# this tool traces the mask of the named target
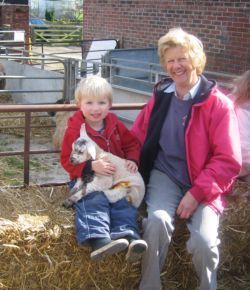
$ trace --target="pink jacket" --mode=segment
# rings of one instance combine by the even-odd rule
[[[199,95],[201,96],[192,106],[185,133],[186,154],[188,170],[192,186],[189,191],[200,204],[202,202],[210,205],[215,211],[222,212],[225,205],[224,195],[229,192],[234,181],[238,175],[241,167],[241,155],[239,133],[237,119],[233,107],[233,103],[212,84],[202,76],[202,82],[204,85],[204,91]],[[166,114],[169,101],[165,98],[172,98],[162,91],[159,94],[159,88],[156,88],[154,94],[149,101],[145,108],[141,111],[134,124],[131,130],[139,139],[143,145],[141,157],[141,166],[146,174],[153,168],[153,162],[157,154],[160,133],[155,133],[161,126],[165,117],[159,117]],[[162,120],[157,124],[158,119]]]

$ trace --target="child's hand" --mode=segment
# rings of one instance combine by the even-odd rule
[[[126,160],[126,161],[125,165],[128,171],[132,173],[134,173],[138,171],[138,167],[136,163],[135,162],[130,160]]]
[[[115,173],[116,169],[115,165],[108,160],[102,159],[98,160],[92,161],[91,166],[92,164],[92,170],[98,175],[103,175],[107,176],[112,175]]]

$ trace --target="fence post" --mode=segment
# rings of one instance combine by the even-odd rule
[[[70,78],[70,59],[66,59],[64,63],[65,65],[65,72],[64,76],[65,74],[64,87],[64,98],[65,100],[69,100],[69,94]]]
[[[42,52],[41,56],[42,60],[41,61],[41,69],[44,70],[45,64],[45,56]]]
[[[73,97],[76,84],[77,70],[77,66],[78,62],[71,58],[67,58],[65,62],[65,83],[64,88],[65,92],[64,92],[66,101],[67,99],[69,102],[72,98]]]
[[[24,147],[24,185],[27,186],[29,185],[29,174],[30,156],[30,134],[31,116],[31,112],[25,112],[25,122]]]

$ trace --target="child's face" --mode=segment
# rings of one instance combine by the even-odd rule
[[[105,96],[97,98],[89,97],[83,97],[79,103],[79,107],[83,114],[87,123],[94,128],[99,126],[103,124],[103,121],[107,115],[111,106],[110,102],[108,97]]]

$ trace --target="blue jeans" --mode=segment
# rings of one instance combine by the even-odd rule
[[[107,238],[116,239],[126,237],[128,236],[133,239],[140,239],[139,230],[137,222],[138,210],[124,198],[114,203],[110,203],[103,192],[96,191],[89,194],[84,197],[74,205],[75,213],[75,218],[76,236],[78,243],[82,245],[87,243],[89,239],[98,238]],[[68,185],[71,187],[72,183]]]

